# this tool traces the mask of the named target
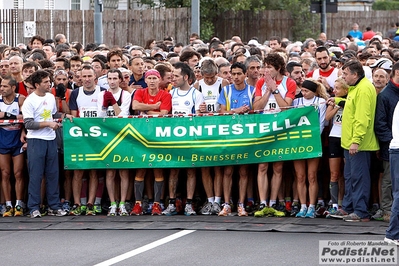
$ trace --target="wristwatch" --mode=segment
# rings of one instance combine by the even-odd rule
[[[277,88],[274,92],[273,90],[273,94],[279,94],[279,90]]]

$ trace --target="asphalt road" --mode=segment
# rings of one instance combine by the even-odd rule
[[[297,266],[304,265],[309,266],[318,264],[319,240],[383,240],[383,235],[358,235],[305,233],[224,231],[166,230],[33,230],[31,231],[0,231],[0,247],[1,251],[0,264],[4,266],[13,265],[54,265],[58,266],[71,265],[146,265],[153,265],[171,266],[180,265],[293,265]]]

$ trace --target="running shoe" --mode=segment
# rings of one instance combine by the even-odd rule
[[[300,211],[300,204],[298,202],[294,202],[291,207],[291,209],[290,216],[292,217],[296,217],[296,216]]]
[[[95,212],[93,204],[89,203],[88,205],[87,203],[86,215],[96,215],[96,212]]]
[[[369,222],[370,220],[371,219],[367,217],[363,218],[359,217],[357,214],[353,213],[352,213],[348,215],[344,217],[343,216],[343,220],[346,222]]]
[[[3,216],[3,215],[6,210],[6,205],[5,204],[1,204],[0,207],[0,215]]]
[[[71,212],[70,210],[70,215],[78,216],[82,214],[81,210],[81,206],[77,205],[79,204],[74,204],[72,207]]]
[[[185,205],[184,214],[187,216],[196,215],[196,213],[193,208],[192,204],[187,204]]]
[[[286,213],[287,211],[285,206],[285,202],[282,202],[278,201],[275,206],[275,208],[278,212],[279,211]]]
[[[130,215],[143,215],[143,209],[140,203],[138,202],[136,202],[134,206],[132,211],[131,211]]]
[[[159,202],[161,203],[159,204],[161,208],[162,212],[163,211],[165,210],[165,206],[163,202]]]
[[[386,237],[385,236],[384,240],[386,243],[395,245],[399,246],[399,240],[391,239],[390,239]]]
[[[126,206],[124,204],[120,204],[119,207],[118,214],[121,216],[129,216],[129,214],[126,209]]]
[[[128,213],[130,213],[132,210],[132,203],[129,201],[125,201],[125,207]]]
[[[264,216],[269,217],[273,216],[275,210],[272,208],[266,205],[265,208],[262,209],[262,210],[264,214]]]
[[[337,212],[338,211],[337,208],[333,207],[330,207],[329,209],[325,211],[323,215],[326,217],[324,218],[332,218],[331,214],[332,215],[335,215]]]
[[[62,209],[67,212],[70,213],[71,208],[70,207],[70,202],[65,200],[62,204]]]
[[[221,209],[220,204],[216,202],[215,201],[212,205],[211,213],[215,215],[218,215],[220,213]]]
[[[170,216],[175,215],[177,214],[176,207],[174,204],[169,204],[167,208],[162,212],[163,215]]]
[[[265,212],[263,211],[267,206],[264,204],[260,204],[259,208],[257,209],[259,210],[254,213],[254,217],[263,217],[265,216]]]
[[[212,208],[213,204],[210,202],[208,202],[201,208],[200,213],[203,215],[211,215],[212,213]]]
[[[96,214],[101,214],[102,213],[102,209],[100,204],[96,205],[98,204],[95,204],[94,207],[93,207]]]
[[[238,205],[237,210],[238,216],[248,216],[248,213],[246,211],[244,206]]]
[[[250,212],[251,213],[254,211],[255,205],[253,201],[248,201],[245,207],[245,212],[247,212],[247,216]]]
[[[284,217],[285,216],[285,212],[283,211],[281,211],[277,209],[280,204],[279,205],[275,204],[273,204],[271,208],[268,209],[270,216],[280,217]],[[284,209],[285,209],[285,205],[281,205]]]
[[[49,208],[47,214],[47,215],[51,216],[55,216],[59,217],[68,215],[69,214],[65,211],[61,209],[56,210],[58,211],[54,210],[53,210]]]
[[[148,214],[152,214],[152,210],[154,202],[153,204],[153,202],[149,202],[148,206],[145,213]]]
[[[231,215],[231,208],[229,204],[225,203],[223,206],[223,208],[218,214],[218,216],[226,216]]]
[[[316,218],[316,211],[314,207],[309,207],[307,210],[305,217],[306,218]],[[325,209],[324,206],[323,208]],[[324,214],[324,211],[323,212]]]
[[[65,216],[69,215],[67,214],[69,213],[61,209],[58,209],[56,213],[57,218],[58,217]]]
[[[112,204],[109,208],[109,210],[107,216],[116,216],[117,212],[117,206],[115,203],[113,206]]]
[[[38,210],[34,210],[34,211],[30,213],[30,217],[33,218],[41,218],[42,216],[40,211]]]
[[[3,214],[3,217],[10,217],[14,216],[14,210],[12,206],[6,206],[6,210]]]
[[[287,213],[291,213],[292,208],[292,204],[291,201],[286,201],[285,204],[285,208],[287,212]]]
[[[18,206],[15,206],[14,210],[14,214],[15,218],[17,216],[22,216],[24,215],[24,211],[22,207],[20,205],[16,205]]]
[[[162,215],[162,210],[160,204],[156,203],[154,203],[152,209],[151,215]]]
[[[302,209],[302,207],[298,213],[297,213],[295,217],[304,218],[306,216],[307,212],[307,208]]]
[[[370,216],[371,216],[375,215],[378,210],[379,210],[379,206],[374,204],[373,204],[370,210],[369,211]]]
[[[39,210],[41,214],[41,217],[44,216],[48,215],[47,214],[48,208],[44,205],[42,205],[42,206]]]
[[[87,210],[87,206],[85,205],[81,205],[81,214],[84,215],[85,215]]]
[[[329,215],[333,218],[343,219],[344,217],[348,215],[348,213],[342,209],[338,209],[336,213],[333,215]]]
[[[280,217],[282,217],[286,215],[282,212],[278,211],[275,209],[276,205],[277,204],[273,204],[273,207],[270,207],[266,206],[257,212],[257,216],[255,217],[262,217],[264,216],[269,217],[273,216]],[[260,211],[263,212],[263,216],[262,215],[260,212]]]
[[[384,211],[382,209],[378,209],[376,213],[372,216],[371,217],[373,220],[382,221],[384,220]]]

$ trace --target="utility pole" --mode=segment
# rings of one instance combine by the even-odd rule
[[[326,32],[327,28],[326,30],[327,24],[327,16],[326,12],[327,14],[326,7],[326,0],[321,0],[321,32],[328,33]]]
[[[191,33],[195,33],[200,34],[200,0],[192,0],[191,5]]]
[[[94,42],[98,45],[102,43],[103,43],[103,34],[102,19],[103,5],[102,0],[95,0],[94,3]]]
[[[320,24],[321,28],[321,32],[323,32],[327,34],[327,13],[337,13],[338,11],[338,0],[328,0],[311,0],[310,12],[313,14],[320,13],[321,15],[321,22]]]

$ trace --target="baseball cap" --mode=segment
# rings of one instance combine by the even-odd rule
[[[253,39],[251,39],[248,43],[248,45],[253,45],[257,47],[261,46],[261,45],[257,40]]]
[[[387,58],[379,58],[374,64],[370,65],[370,68],[381,68],[387,70],[392,70],[392,61]]]
[[[122,67],[117,69],[123,74],[124,73],[128,73],[130,75],[133,73],[128,69]]]
[[[155,53],[153,57],[155,58],[161,56],[163,61],[164,60],[166,59],[166,54],[163,52],[158,52],[156,53]]]
[[[331,53],[339,52],[342,53],[343,51],[341,47],[335,46],[330,46],[332,47],[328,48],[328,51]]]
[[[370,44],[372,41],[379,40],[377,41],[382,42],[382,37],[380,35],[377,35],[373,36],[370,40]]]

